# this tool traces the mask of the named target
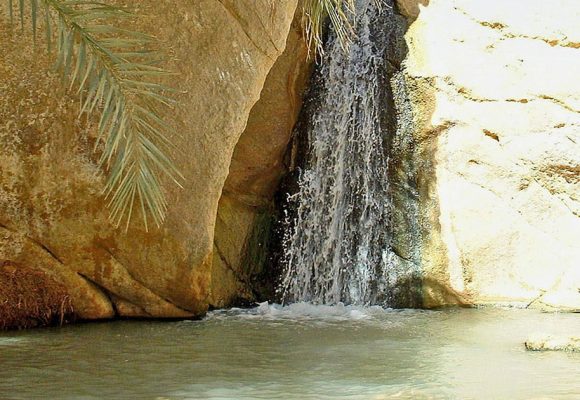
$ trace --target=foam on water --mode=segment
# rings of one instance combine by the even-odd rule
[[[10,337],[0,337],[0,347],[5,346],[12,346],[20,344],[24,342],[29,342],[30,340],[26,338]]]
[[[317,305],[305,302],[293,303],[289,305],[273,304],[266,302],[262,302],[257,307],[248,309],[234,308],[227,310],[218,310],[208,313],[206,319],[211,320],[229,320],[237,318],[241,319],[274,321],[278,320],[295,321],[330,322],[351,321],[356,322],[360,321],[367,322],[385,322],[393,319],[394,316],[408,315],[429,312],[422,310],[395,310],[378,306],[366,306],[347,305],[340,303],[333,305]]]

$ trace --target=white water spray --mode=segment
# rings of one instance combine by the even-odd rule
[[[389,230],[391,202],[389,198],[388,164],[388,137],[385,120],[388,111],[382,87],[386,73],[386,40],[372,30],[387,20],[393,11],[385,4],[381,6],[374,0],[357,0],[355,22],[356,38],[345,53],[336,39],[331,38],[327,46],[320,73],[324,81],[317,99],[318,105],[308,124],[307,132],[309,147],[307,164],[300,177],[299,190],[290,200],[296,204],[296,213],[285,241],[285,257],[286,269],[281,289],[285,303],[304,301],[320,304],[388,304],[389,297],[390,243]]]

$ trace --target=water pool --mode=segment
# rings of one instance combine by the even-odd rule
[[[547,314],[529,310],[461,309],[438,311],[403,310],[298,304],[286,307],[263,304],[253,309],[212,312],[202,321],[162,322],[125,321],[84,324],[56,328],[0,334],[0,399],[414,399],[580,399],[580,353],[531,352],[524,350],[523,341],[532,333],[571,334],[580,335],[580,314]]]

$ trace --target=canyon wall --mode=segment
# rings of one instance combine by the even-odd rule
[[[95,122],[77,119],[79,108],[76,93],[67,91],[57,74],[51,72],[51,59],[40,44],[34,46],[30,31],[23,33],[9,24],[4,1],[0,10],[0,155],[0,261],[7,265],[20,265],[47,273],[48,277],[62,283],[68,291],[78,317],[93,319],[117,316],[186,317],[204,314],[210,301],[215,222],[220,198],[237,142],[246,126],[250,112],[259,98],[270,70],[284,50],[298,0],[169,0],[163,1],[147,0],[138,2],[136,13],[139,17],[131,28],[155,35],[166,45],[169,62],[167,68],[178,73],[165,83],[178,89],[179,105],[169,120],[177,135],[171,138],[177,149],[172,155],[185,178],[183,190],[168,184],[169,213],[163,227],[146,229],[134,222],[127,231],[112,227],[102,194],[104,178],[92,150],[96,135]],[[135,2],[117,1],[116,3],[135,7]]]
[[[460,0],[401,1],[400,8],[412,22],[406,36],[408,51],[403,70],[394,82],[399,91],[400,135],[407,135],[413,142],[413,167],[419,205],[418,221],[421,228],[421,261],[424,278],[424,302],[427,307],[451,304],[510,304],[564,310],[580,310],[580,82],[580,5],[574,0],[545,1],[539,0],[490,1]]]
[[[220,307],[264,297],[256,288],[274,284],[264,268],[275,209],[273,198],[287,169],[288,146],[311,68],[298,19],[301,10],[298,0],[146,0],[138,3],[136,28],[155,35],[168,46],[168,67],[179,74],[165,82],[179,89],[177,106],[171,118],[178,150],[173,155],[185,178],[184,189],[166,185],[170,211],[165,225],[146,231],[137,221],[126,231],[112,227],[102,192],[105,179],[92,150],[97,133],[94,121],[78,120],[78,96],[64,87],[42,45],[34,45],[31,34],[9,26],[7,17],[0,18],[0,217],[0,274],[43,273],[42,281],[58,282],[79,318],[144,317],[189,317],[202,315],[209,306]],[[580,8],[575,0],[542,1],[398,0],[398,10],[409,19],[404,62],[390,60],[391,69],[400,70],[391,81],[397,113],[397,128],[392,145],[391,175],[395,208],[393,215],[394,248],[399,264],[415,263],[422,272],[422,292],[424,307],[464,304],[511,304],[553,310],[580,310],[580,56]]]

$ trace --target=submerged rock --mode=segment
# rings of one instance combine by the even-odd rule
[[[527,350],[534,351],[557,351],[580,352],[580,337],[572,336],[562,336],[540,335],[536,335],[525,341],[525,346]]]

